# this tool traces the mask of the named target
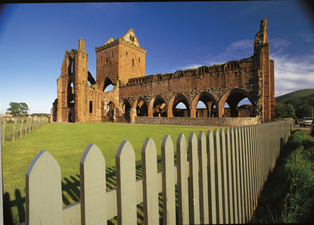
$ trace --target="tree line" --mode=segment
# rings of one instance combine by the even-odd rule
[[[276,102],[275,107],[275,112],[276,118],[295,118],[311,117],[313,116],[314,96],[309,96],[307,97],[300,98],[289,100],[287,100],[283,102]]]

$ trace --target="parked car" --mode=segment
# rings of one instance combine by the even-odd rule
[[[312,123],[310,126],[311,132],[311,136],[314,136],[314,119]]]
[[[300,127],[304,126],[302,127],[311,126],[312,123],[314,119],[313,117],[304,117],[302,121],[298,124],[300,124]]]

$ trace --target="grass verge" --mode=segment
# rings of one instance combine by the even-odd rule
[[[305,223],[313,221],[314,199],[314,139],[310,136],[301,131],[296,130],[291,135],[287,143],[283,148],[275,166],[274,170],[270,173],[268,178],[261,193],[257,207],[251,219],[250,223]]]
[[[5,208],[6,220],[5,224],[19,224],[25,221],[25,173],[30,163],[40,150],[46,150],[56,159],[61,168],[63,206],[79,201],[80,195],[80,186],[79,163],[81,156],[88,144],[92,143],[97,145],[104,155],[106,161],[107,181],[107,190],[115,188],[115,158],[116,152],[120,144],[124,140],[128,140],[131,144],[135,152],[136,160],[137,179],[141,179],[141,149],[146,137],[152,137],[156,145],[159,165],[160,170],[161,143],[164,135],[170,135],[175,147],[177,137],[179,133],[184,133],[187,140],[191,131],[198,135],[199,131],[213,130],[220,127],[195,127],[173,126],[142,125],[136,124],[100,123],[91,123],[77,124],[67,123],[63,124],[57,123],[53,123],[42,126],[18,139],[13,142],[5,142],[2,147],[3,167],[3,176]]]

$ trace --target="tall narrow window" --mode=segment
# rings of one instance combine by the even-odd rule
[[[89,104],[89,113],[92,113],[92,101],[90,101]]]
[[[140,63],[140,58],[138,58],[138,62]]]
[[[134,59],[132,59],[132,66],[134,66]]]
[[[74,59],[70,58],[69,72],[69,73],[73,73],[74,68],[73,67],[73,60]]]

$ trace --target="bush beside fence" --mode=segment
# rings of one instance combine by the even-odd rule
[[[44,124],[47,124],[49,121],[48,117],[27,117],[29,118],[23,117],[2,117],[1,120],[1,125],[2,135],[1,140],[3,144],[6,141],[14,141],[19,137],[21,137],[26,134]]]
[[[80,161],[80,202],[62,208],[61,171],[57,162],[47,151],[42,151],[34,158],[26,172],[26,224],[107,224],[107,220],[116,216],[119,224],[137,224],[137,204],[143,203],[144,224],[159,224],[158,193],[162,192],[162,206],[163,224],[200,224],[217,223],[221,224],[230,223],[244,223],[248,222],[256,207],[258,198],[269,173],[274,167],[281,148],[286,142],[291,132],[294,120],[286,121],[217,130],[205,133],[201,131],[197,137],[195,133],[191,133],[188,139],[188,148],[186,144],[186,140],[183,134],[179,135],[176,143],[177,157],[177,163],[175,167],[174,146],[170,136],[165,135],[161,145],[161,156],[162,172],[157,172],[157,160],[156,145],[150,137],[146,139],[142,148],[142,179],[136,181],[136,170],[134,150],[128,141],[123,141],[118,148],[116,156],[116,189],[106,191],[106,168],[104,156],[96,145],[90,144],[85,150]],[[178,202],[176,206],[176,183]]]

